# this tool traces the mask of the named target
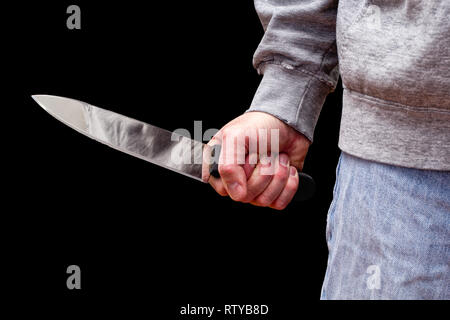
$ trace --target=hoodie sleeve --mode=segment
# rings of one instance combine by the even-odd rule
[[[315,126],[327,95],[335,89],[339,74],[336,44],[336,30],[337,0],[254,0],[255,7],[264,29],[265,33],[254,55],[253,65],[263,77],[248,111],[262,111],[273,115],[297,130],[312,141]]]

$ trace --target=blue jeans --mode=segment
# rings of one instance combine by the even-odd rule
[[[364,160],[342,152],[337,168],[333,199],[327,217],[327,242],[329,250],[328,265],[322,289],[321,299],[450,299],[450,172],[412,169],[388,165]]]

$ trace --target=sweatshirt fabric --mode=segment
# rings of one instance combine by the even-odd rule
[[[335,89],[337,81],[341,75],[343,86],[343,106],[339,142],[340,149],[352,155],[365,159],[405,167],[449,171],[450,164],[450,0],[423,1],[419,0],[339,0],[255,0],[255,7],[264,28],[265,34],[254,55],[254,65],[263,78],[248,111],[260,111],[272,114],[294,128],[312,141],[315,126],[327,95]]]

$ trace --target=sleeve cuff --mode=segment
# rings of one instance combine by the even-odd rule
[[[333,86],[306,71],[299,70],[289,66],[283,66],[279,64],[265,63],[265,65],[260,69],[264,76],[257,90],[250,107],[246,112],[257,111],[264,112],[273,115],[298,131],[307,137],[312,142],[315,127],[321,110],[327,95],[333,90]]]

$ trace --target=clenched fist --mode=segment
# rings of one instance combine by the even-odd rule
[[[218,169],[220,174],[220,178],[215,178],[209,175],[208,170],[203,170],[203,180],[208,181],[215,190],[222,196],[230,196],[233,200],[281,210],[287,206],[294,196],[298,188],[299,180],[297,169],[301,170],[310,144],[307,138],[277,118],[269,114],[261,112],[249,112],[231,121],[220,130],[208,144],[211,146],[221,144],[221,150]],[[274,132],[277,139],[273,139]]]

